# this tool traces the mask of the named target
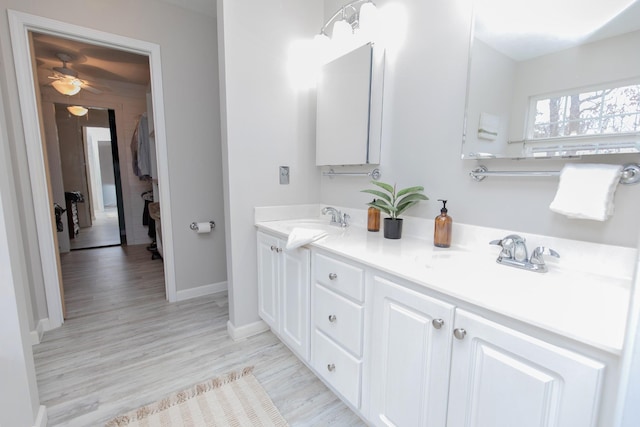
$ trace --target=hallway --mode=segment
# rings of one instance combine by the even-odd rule
[[[47,406],[50,426],[100,426],[113,417],[210,378],[250,365],[255,366],[254,374],[290,425],[365,425],[336,397],[269,331],[237,343],[230,339],[226,331],[228,312],[226,292],[172,304],[165,300],[162,264],[160,260],[151,260],[145,245],[113,247],[73,252],[61,256],[68,319],[61,328],[45,333],[42,342],[33,347],[39,392],[42,404]]]

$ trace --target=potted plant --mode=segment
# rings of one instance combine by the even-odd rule
[[[392,185],[378,181],[371,182],[381,189],[367,189],[361,191],[377,196],[376,200],[366,205],[379,209],[389,216],[383,220],[384,228],[384,238],[397,239],[401,238],[403,219],[399,217],[405,210],[422,200],[428,200],[428,197],[423,194],[424,188],[421,186],[410,187],[399,190],[396,189],[396,185]]]

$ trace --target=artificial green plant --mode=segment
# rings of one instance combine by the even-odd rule
[[[366,204],[378,209],[386,214],[392,219],[396,219],[407,209],[422,200],[428,200],[428,197],[423,194],[424,188],[421,186],[410,187],[397,191],[395,184],[393,185],[378,181],[370,182],[385,191],[374,189],[367,189],[361,191],[377,196],[374,202]]]

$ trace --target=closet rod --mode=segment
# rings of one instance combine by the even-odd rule
[[[469,174],[475,181],[480,182],[489,176],[512,177],[529,177],[552,176],[559,176],[561,171],[489,171],[487,167],[483,165],[479,165],[477,168],[472,170]],[[640,182],[640,164],[634,163],[629,164],[624,164],[620,179],[620,184],[635,184]]]
[[[335,172],[333,168],[328,171],[325,171],[321,174],[324,176],[334,177],[335,176],[371,176],[374,180],[378,180],[381,176],[380,170],[376,168],[371,171],[367,172]]]

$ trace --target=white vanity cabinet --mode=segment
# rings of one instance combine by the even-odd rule
[[[309,313],[310,251],[306,248],[299,248],[289,251],[285,249],[286,241],[258,231],[257,240],[258,286],[258,295],[259,315],[284,342],[305,361],[309,361]]]
[[[360,408],[363,369],[364,339],[364,272],[362,268],[324,254],[314,252],[313,257],[312,304],[312,322],[311,363],[313,369],[347,401],[355,408]]]
[[[454,306],[409,289],[384,278],[373,276],[373,289],[371,338],[370,400],[369,421],[378,426],[445,426],[449,377],[449,369],[453,324]]]
[[[599,362],[524,334],[461,309],[456,310],[452,356],[447,426],[455,427],[537,426],[580,427],[596,426],[605,366]]]
[[[440,293],[391,269],[383,270],[318,247],[284,251],[284,240],[258,231],[258,259],[259,313],[277,335],[367,423],[377,426],[424,427],[606,427],[611,419],[618,374],[618,357],[586,343],[565,341],[557,334],[492,311],[487,307]]]

